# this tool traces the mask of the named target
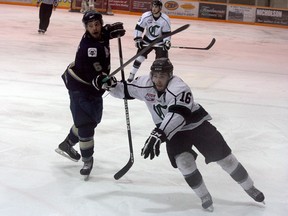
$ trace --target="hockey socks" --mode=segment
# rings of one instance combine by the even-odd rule
[[[187,183],[201,200],[203,209],[204,209],[211,212],[214,210],[212,198],[206,187],[201,174],[197,168],[195,161],[195,160],[192,154],[188,152],[184,152],[176,156],[175,159],[178,168],[184,177]]]
[[[240,163],[232,153],[225,158],[217,162],[227,173],[229,173],[232,178],[244,189],[246,193],[256,201],[258,202],[262,202],[265,204],[264,200],[265,198],[263,193],[254,187],[254,183],[250,177],[248,173],[241,163]]]

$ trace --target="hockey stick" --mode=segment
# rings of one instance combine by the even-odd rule
[[[204,50],[208,50],[215,44],[216,40],[214,37],[208,46],[204,48],[196,47],[192,47],[176,46],[171,46],[171,48],[176,48],[187,49],[191,49]],[[152,46],[155,47],[163,47],[163,45],[154,45],[156,46]],[[147,46],[149,45],[145,45],[143,46]]]
[[[208,46],[204,48],[196,47],[191,47],[177,46],[171,46],[171,48],[176,48],[187,49],[191,49],[204,50],[208,50],[215,44],[216,40],[214,37]]]
[[[134,156],[132,142],[131,130],[130,123],[129,111],[128,107],[128,103],[127,99],[124,99],[124,103],[126,120],[127,130],[129,145],[130,157],[126,165],[114,175],[114,179],[118,180],[119,179],[129,171],[129,170],[132,166],[134,162]],[[119,36],[118,41],[119,56],[120,62],[120,66],[124,65],[123,64],[123,59],[122,50],[121,39]],[[124,67],[123,69],[122,67],[121,72],[122,81],[125,81]]]

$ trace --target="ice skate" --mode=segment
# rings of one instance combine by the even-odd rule
[[[131,73],[130,74],[127,80],[128,82],[132,82],[134,78],[135,74]]]
[[[265,198],[263,193],[253,186],[250,188],[251,189],[245,190],[247,194],[251,197],[257,202],[263,202],[261,203],[265,204],[264,200]]]
[[[80,174],[84,176],[85,176],[84,179],[86,182],[89,178],[89,176],[93,167],[93,157],[89,158],[91,159],[85,160],[85,158],[83,162],[84,162],[83,168],[80,170]]]
[[[42,29],[38,29],[38,33],[41,34],[45,34],[46,31]]]
[[[77,162],[81,157],[79,153],[71,146],[68,140],[68,136],[61,144],[59,144],[58,148],[54,150],[57,152],[57,153],[75,162]]]
[[[207,194],[201,198],[203,210],[204,208],[206,211],[213,212],[214,210],[212,198],[209,192],[208,194]]]

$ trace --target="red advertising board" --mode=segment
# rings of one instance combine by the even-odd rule
[[[151,0],[131,0],[131,6],[130,10],[133,12],[142,12],[149,11],[151,8]]]
[[[110,5],[111,9],[116,10],[120,10],[129,11],[130,9],[130,0],[110,0]]]

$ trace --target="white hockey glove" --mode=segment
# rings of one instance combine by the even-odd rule
[[[167,140],[166,136],[162,130],[158,128],[155,128],[151,133],[149,137],[146,141],[141,151],[141,156],[145,156],[144,157],[145,160],[150,154],[150,159],[152,160],[155,156],[156,155],[158,157],[160,153],[160,144],[166,141]]]
[[[103,89],[104,90],[109,90],[111,88],[115,87],[117,84],[117,79],[113,76],[109,78],[106,80],[104,80],[108,77],[107,76],[106,74],[103,74],[99,75],[95,78],[92,81],[92,85],[99,91]]]
[[[143,47],[143,43],[144,45],[143,39],[141,37],[137,37],[135,38],[134,39],[135,43],[135,47],[139,49],[142,49]]]
[[[164,51],[168,51],[171,47],[171,42],[167,40],[166,40],[163,45],[163,49]]]
[[[123,26],[123,23],[121,22],[116,22],[112,24],[106,24],[104,27],[109,34],[110,35],[110,39],[117,38],[124,36],[126,31]]]

